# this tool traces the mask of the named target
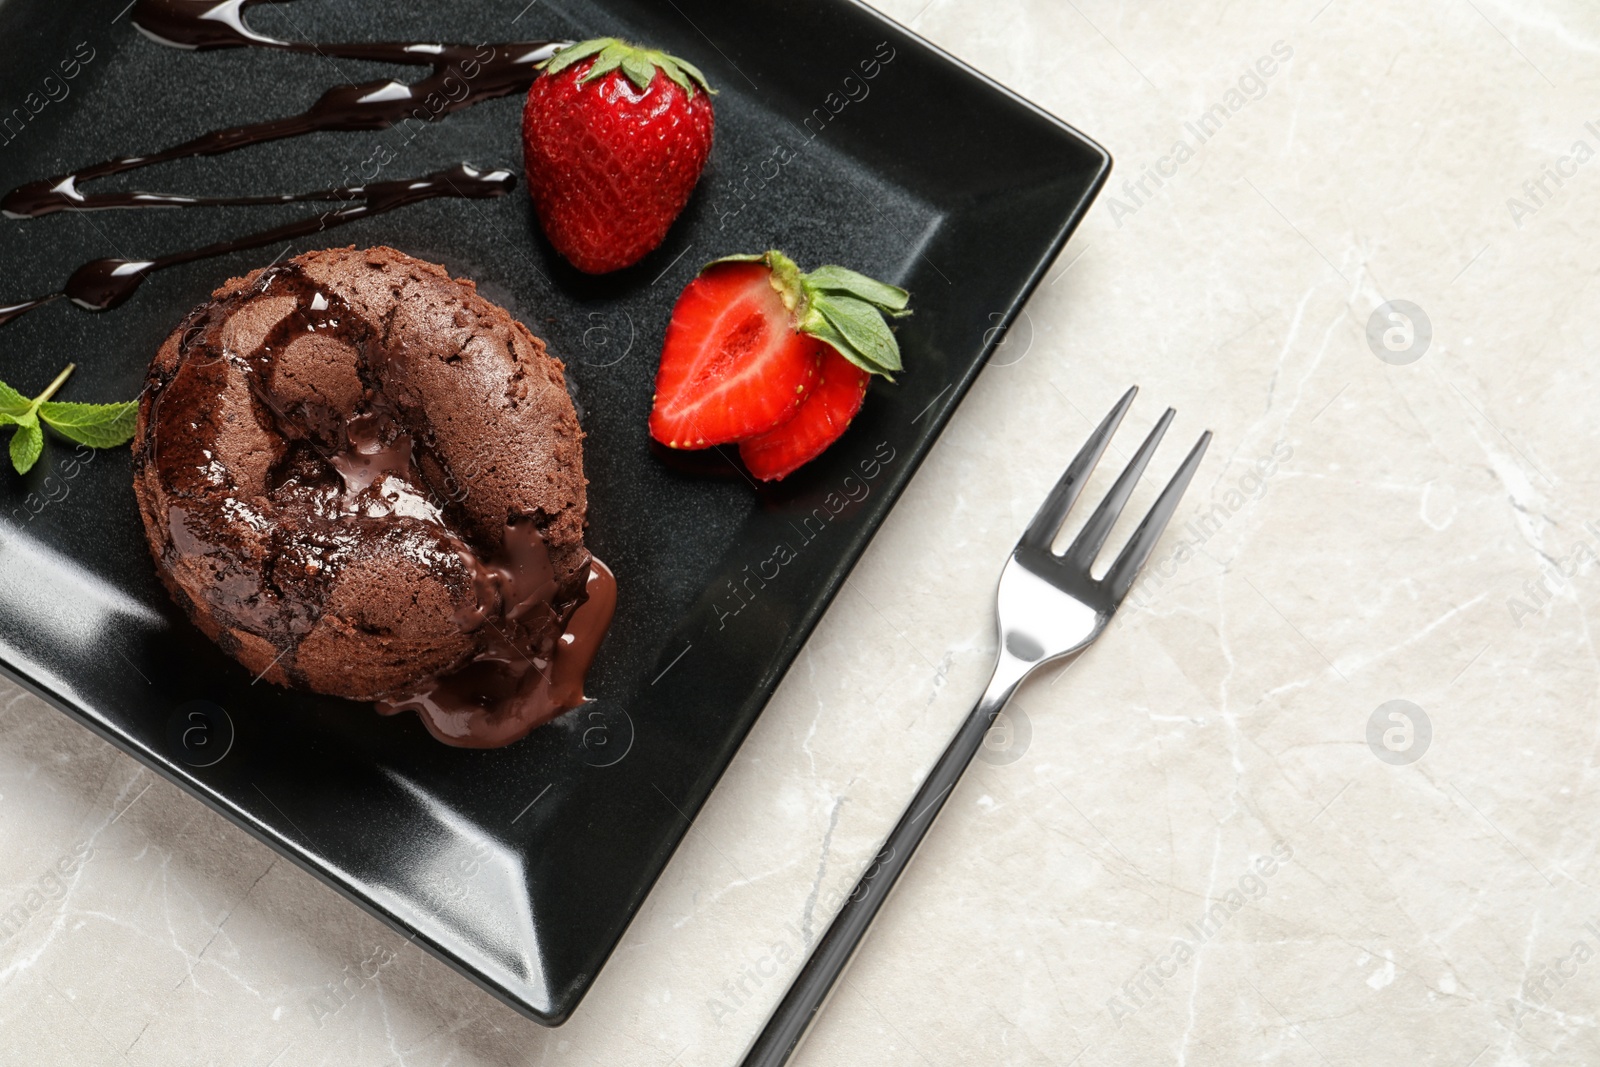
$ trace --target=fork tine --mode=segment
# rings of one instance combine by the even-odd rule
[[[1138,386],[1132,386],[1122,397],[1090,436],[1039,508],[1019,542],[1020,546],[1047,550],[1090,474],[1096,466],[1138,391]]]
[[[1062,557],[1067,562],[1089,571],[1112,528],[1120,515],[1175,414],[1175,409],[1169,407],[1163,414],[1109,492]]]
[[[1111,595],[1113,604],[1120,604],[1158,542],[1200,463],[1212,438],[1211,431],[1205,431],[1137,529],[1103,580]]]

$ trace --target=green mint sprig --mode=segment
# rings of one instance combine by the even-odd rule
[[[41,394],[31,400],[6,383],[0,381],[0,426],[16,426],[9,445],[9,456],[15,471],[24,475],[35,465],[43,451],[45,425],[69,440],[94,448],[109,448],[124,444],[132,438],[137,412],[137,401],[106,404],[94,404],[54,401],[50,399],[61,387],[76,367],[69,363]]]

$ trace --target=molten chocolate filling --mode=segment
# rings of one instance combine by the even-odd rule
[[[489,748],[508,744],[564,711],[584,704],[583,682],[613,617],[617,587],[611,570],[591,556],[584,597],[561,623],[556,614],[556,585],[544,543],[530,522],[508,526],[505,552],[489,561],[463,550],[479,598],[462,615],[463,628],[472,632],[483,626],[490,632],[482,650],[468,664],[454,671],[422,680],[407,692],[380,700],[376,708],[385,715],[415,709],[436,739],[462,747]],[[519,621],[531,612],[549,615],[554,626],[540,631],[560,636],[543,638],[531,648],[508,637],[499,620]]]

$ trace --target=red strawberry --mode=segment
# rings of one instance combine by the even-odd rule
[[[781,478],[822,451],[841,434],[860,407],[869,375],[889,376],[901,367],[898,345],[883,317],[908,315],[909,293],[838,266],[825,266],[806,275],[780,251],[758,256],[730,256],[712,263],[681,293],[664,343],[650,423],[651,437],[670,447],[694,449],[738,441],[751,471],[768,480]],[[816,381],[819,363],[824,368],[821,382]]]
[[[714,129],[711,90],[695,66],[657,50],[641,49],[608,37],[569,46],[556,54],[530,88],[522,122],[527,182],[541,225],[554,246],[579,270],[597,275],[633,265],[661,244],[689,198],[709,159]]]
[[[824,355],[817,382],[793,417],[767,433],[741,442],[738,452],[752,475],[764,481],[780,480],[819,455],[842,435],[862,406],[871,375],[855,366],[831,349]]]
[[[793,416],[815,378],[824,345],[815,338],[798,332],[766,266],[740,262],[714,264],[690,283],[677,300],[666,336],[656,382],[656,396],[649,424],[652,438],[673,448],[705,448],[759,435]]]

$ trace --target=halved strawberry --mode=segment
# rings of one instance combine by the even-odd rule
[[[739,448],[740,455],[751,474],[764,481],[780,480],[819,455],[842,435],[862,406],[871,375],[855,366],[831,349],[824,354],[817,382],[793,417],[767,433],[741,442]]]
[[[656,382],[656,395],[649,425],[653,439],[672,448],[705,448],[759,435],[791,417],[814,381],[824,345],[815,338],[798,332],[767,268],[753,262],[715,263],[688,285],[679,298],[667,332]]]
[[[712,263],[680,294],[664,343],[650,423],[651,437],[670,448],[695,449],[760,437],[796,416],[816,378],[818,366],[825,354],[841,358],[865,373],[889,374],[901,368],[898,346],[883,317],[907,314],[908,293],[837,266],[826,266],[806,275],[784,254],[771,251],[761,256],[730,256]]]

